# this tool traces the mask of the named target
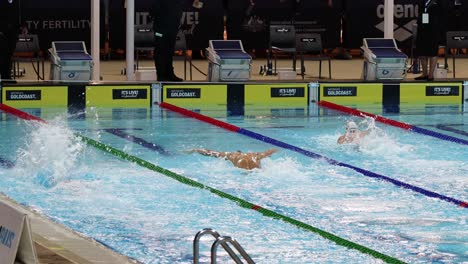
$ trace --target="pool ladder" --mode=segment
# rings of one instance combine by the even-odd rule
[[[210,228],[206,228],[196,233],[193,243],[193,264],[199,264],[199,245],[201,237],[207,234],[211,235],[216,239],[212,245],[211,250],[211,264],[217,264],[217,249],[220,244],[234,261],[238,264],[242,264],[244,263],[228,244],[230,244],[234,247],[243,258],[248,264],[256,264],[247,253],[236,240],[228,236],[222,236],[216,231]]]

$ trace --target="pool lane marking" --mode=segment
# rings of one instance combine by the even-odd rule
[[[234,126],[230,124],[217,120],[215,123],[214,118],[206,116],[163,102],[159,106],[178,113],[212,124],[216,124],[220,127],[270,144],[283,148],[291,150],[312,158],[324,160],[330,164],[351,169],[365,176],[382,180],[393,184],[396,186],[414,191],[428,197],[435,198],[452,203],[463,208],[468,209],[468,202],[460,200],[450,197],[409,184],[389,177],[350,165],[327,157],[298,147],[272,138],[249,130]]]
[[[141,146],[157,152],[163,155],[169,155],[169,152],[162,147],[154,143],[149,142],[143,139],[127,133],[123,130],[125,129],[116,129],[113,128],[109,129],[104,129],[104,131],[111,134],[137,144]]]
[[[150,149],[158,152],[162,154],[166,155],[169,153],[160,146],[146,141],[145,140],[131,135],[124,132],[119,129],[103,129],[107,132],[114,135],[125,139]],[[0,110],[10,113],[16,116],[26,120],[38,121],[39,122],[46,123],[45,121],[39,118],[9,106],[4,104],[0,104]]]
[[[314,233],[337,244],[360,252],[382,260],[387,263],[406,263],[398,259],[384,254],[367,247],[348,240],[300,221],[265,208],[224,192],[201,183],[184,176],[180,175],[137,157],[126,153],[113,147],[87,137],[77,134],[73,134],[79,138],[88,145],[89,145],[124,160],[132,162],[138,165],[159,173],[164,175],[186,185],[209,191],[218,196],[234,202],[241,207],[259,212],[265,216],[275,219],[278,219],[295,226]],[[16,109],[9,107],[4,107],[0,103],[0,109],[8,113],[23,119],[37,121],[47,124],[47,122],[41,119]]]
[[[373,118],[376,121],[389,125],[401,128],[407,130],[415,132],[421,134],[434,137],[439,139],[448,141],[464,145],[468,145],[468,140],[466,140],[451,136],[440,133],[419,127],[406,123],[390,119],[380,116],[355,109],[325,101],[319,101],[317,104],[321,106],[352,115],[357,116],[365,116]]]
[[[444,130],[455,133],[465,136],[467,136],[468,138],[468,132],[466,132],[462,130],[453,128],[447,125],[439,124],[435,126],[435,127],[439,129]]]

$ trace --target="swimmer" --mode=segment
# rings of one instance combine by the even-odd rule
[[[244,153],[240,151],[232,152],[220,152],[212,150],[204,149],[193,149],[186,152],[189,153],[198,153],[202,155],[220,158],[231,161],[233,165],[237,167],[242,169],[251,170],[255,168],[261,168],[261,159],[265,158],[270,156],[278,150],[274,149],[270,149],[263,152],[252,152]]]
[[[345,134],[340,136],[337,141],[338,144],[351,144],[349,143],[359,144],[361,141],[363,137],[367,136],[370,132],[369,130],[363,131],[359,130],[358,126],[355,122],[351,121],[350,121],[346,123],[346,130]]]

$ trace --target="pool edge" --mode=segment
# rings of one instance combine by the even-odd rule
[[[107,247],[63,225],[56,223],[18,203],[4,194],[0,192],[0,201],[14,208],[20,212],[28,215],[33,235],[33,242],[43,247],[57,255],[73,263],[85,264],[92,263],[107,263],[138,264],[139,262],[119,253],[114,251]]]

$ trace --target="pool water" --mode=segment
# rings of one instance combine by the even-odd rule
[[[0,168],[0,191],[17,201],[39,211],[50,218],[100,242],[119,252],[144,263],[192,263],[192,242],[196,233],[203,228],[214,228],[222,235],[232,236],[242,245],[256,263],[380,263],[379,259],[339,245],[307,230],[241,207],[206,190],[192,187],[84,144],[75,135],[86,136],[208,186],[409,263],[468,263],[468,236],[467,209],[440,199],[430,197],[331,163],[331,159],[389,177],[460,201],[468,201],[468,153],[467,146],[376,123],[371,120],[318,109],[251,109],[242,116],[230,116],[222,109],[195,110],[201,113],[320,155],[318,159],[219,128],[157,107],[150,109],[88,109],[86,113],[68,114],[62,109],[25,110],[48,121],[50,126],[21,120],[1,113],[0,158],[5,161]],[[468,141],[468,118],[456,109],[432,109],[385,116]],[[275,147],[280,151],[262,161],[262,168],[248,171],[233,167],[229,161],[184,152],[193,148],[205,148],[223,151],[262,151]],[[362,128],[377,127],[359,146],[337,145],[336,141],[348,120],[355,120]],[[201,263],[208,263],[211,241],[202,240]],[[229,257],[219,249],[219,261],[227,262]]]

